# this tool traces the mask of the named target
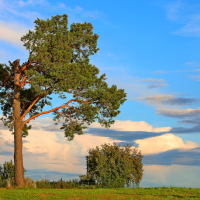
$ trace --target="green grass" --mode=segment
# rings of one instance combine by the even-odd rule
[[[11,187],[7,186],[5,180],[3,184],[4,187],[0,188],[0,200],[5,200],[9,199],[18,200],[24,199],[22,200],[46,199],[44,200],[53,199],[58,199],[62,200],[67,199],[75,200],[82,199],[95,200],[100,199],[104,200],[111,199],[125,199],[129,200],[134,199],[134,200],[141,199],[200,199],[200,188],[180,188],[172,187],[168,188],[166,187],[152,188],[154,187],[146,188],[100,188],[104,186],[100,186],[99,187],[92,185],[88,186],[88,185],[81,186],[74,182],[68,181],[70,182],[59,181],[54,183],[50,183],[47,179],[39,181],[36,181],[36,187],[38,188],[33,188],[33,181],[29,178],[25,178],[26,185],[24,188],[16,187],[11,180]],[[62,187],[64,189],[58,189]]]
[[[175,188],[133,188],[135,189],[127,188],[120,188],[112,189],[108,188],[86,189],[29,189],[20,188],[16,189],[8,189],[4,188],[0,190],[0,200],[13,199],[18,200],[25,199],[29,200],[40,199],[83,199],[93,200],[98,199],[106,200],[107,199],[136,199],[200,199],[200,189]]]

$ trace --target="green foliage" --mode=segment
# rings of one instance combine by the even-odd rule
[[[102,74],[98,79],[99,69],[89,63],[89,56],[98,52],[97,43],[98,35],[93,33],[93,28],[91,23],[74,23],[70,25],[70,30],[67,30],[68,20],[66,14],[62,15],[57,15],[50,20],[42,20],[38,19],[34,21],[36,29],[35,33],[29,30],[29,33],[20,38],[25,43],[24,45],[30,54],[27,62],[23,63],[19,68],[20,78],[20,85],[24,79],[24,84],[29,83],[31,88],[20,88],[20,101],[21,121],[29,114],[29,118],[23,121],[22,137],[28,136],[28,130],[33,127],[27,125],[31,119],[34,119],[40,115],[51,112],[56,116],[52,119],[59,122],[61,117],[65,118],[65,122],[60,129],[64,129],[65,136],[69,141],[73,140],[75,134],[81,135],[87,127],[82,126],[85,122],[89,125],[98,118],[99,123],[107,128],[115,122],[112,119],[120,113],[119,108],[127,99],[123,89],[117,90],[117,86],[113,84],[110,89],[105,81],[106,74]],[[0,63],[0,84],[2,91],[0,94],[0,102],[2,105],[3,114],[8,120],[1,118],[4,124],[12,131],[14,126],[14,120],[12,108],[14,100],[14,79],[15,73],[14,68],[14,64],[9,61],[10,67]],[[53,100],[47,96],[53,93],[59,94],[59,98],[66,99],[67,97],[62,93],[65,92],[73,94],[73,99],[54,109],[44,112],[41,111],[45,105],[52,105],[47,99]],[[69,103],[78,103],[78,107],[69,106]],[[61,113],[56,110],[63,108]],[[103,117],[110,118],[107,122]],[[81,120],[79,124],[77,120]]]
[[[14,178],[15,176],[15,172],[14,168],[15,166],[12,161],[12,159],[10,162],[6,162],[6,160],[4,164],[3,163],[3,168],[0,164],[0,173],[2,173],[0,177],[0,180],[11,178]],[[28,171],[24,169],[25,168],[23,166],[24,172]]]
[[[86,175],[79,175],[82,181],[95,181],[100,182],[102,185],[114,188],[120,188],[118,187],[124,188],[125,181],[129,188],[131,182],[138,184],[142,178],[143,167],[142,160],[143,157],[140,152],[138,154],[136,149],[134,149],[132,154],[129,144],[124,149],[120,149],[120,145],[117,146],[116,143],[112,143],[115,144],[110,146],[106,144],[102,145],[101,151],[97,146],[96,149],[90,149],[89,152],[88,167],[87,171],[88,171]]]

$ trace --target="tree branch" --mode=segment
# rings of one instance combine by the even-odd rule
[[[34,116],[33,116],[24,122],[23,121],[23,125],[24,125],[30,121],[30,120],[35,118],[43,114],[47,114],[48,113],[57,111],[58,109],[66,107],[69,103],[73,101],[78,101],[73,99],[71,100],[66,103],[62,104],[62,105],[51,110],[40,113]],[[21,118],[22,120],[24,118],[27,113],[28,113],[32,106],[32,103],[27,110],[26,111]],[[37,99],[32,102],[34,103],[39,99]],[[84,101],[83,103],[87,102],[91,103],[89,101]],[[41,98],[39,97],[43,95],[41,95],[37,98]]]
[[[14,80],[14,78],[10,77],[11,73],[10,74],[3,72],[3,75],[6,75],[6,79],[4,80],[2,85],[0,85],[0,86],[4,87],[6,82],[7,82],[11,79],[12,80]],[[1,73],[3,71],[1,70],[0,70]]]

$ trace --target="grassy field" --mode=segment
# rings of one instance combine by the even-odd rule
[[[200,199],[200,188],[196,189],[192,188],[191,189],[183,188],[177,188],[173,187],[169,188],[163,188],[165,187],[161,188],[121,188],[111,189],[106,188],[86,189],[31,189],[19,188],[15,189],[11,189],[1,188],[0,191],[0,200],[5,200],[9,199],[18,200],[25,199],[29,200],[40,199],[44,199],[48,200],[53,199],[58,199],[62,200],[67,199],[79,199],[98,200],[103,199],[101,200],[112,199],[128,199],[126,200],[137,199]]]
[[[84,185],[78,184],[75,180],[67,182],[61,180],[56,182],[51,182],[47,179],[39,181],[34,181],[28,177],[24,180],[26,185],[22,188],[15,186],[13,177],[10,181],[4,180],[0,185],[0,200],[21,200],[48,199],[57,199],[62,200],[66,199],[77,200],[81,199],[96,200],[105,199],[103,200],[114,199],[125,199],[129,200],[134,199],[134,200],[141,199],[200,199],[200,188],[180,188],[172,187],[168,188],[166,187],[152,188],[154,187],[146,188],[107,188],[99,186],[93,185]]]

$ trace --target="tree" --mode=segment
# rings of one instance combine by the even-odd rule
[[[14,168],[15,166],[12,161],[12,159],[10,162],[6,162],[6,160],[4,164],[3,163],[3,168],[0,164],[0,174],[1,174],[0,178],[1,180],[15,177],[15,172]],[[23,168],[24,172],[28,171],[24,169],[24,166]]]
[[[137,153],[137,149],[131,150],[128,143],[125,149],[120,149],[120,145],[116,146],[116,143],[112,143],[115,144],[110,146],[106,144],[102,146],[101,150],[97,147],[89,150],[89,155],[87,161],[87,174],[78,176],[83,180],[94,181],[96,180],[103,185],[111,187],[119,187],[124,188],[125,181],[129,188],[131,182],[138,184],[142,178],[144,169],[143,171],[142,157],[141,152]]]
[[[81,135],[86,127],[82,125],[86,122],[89,126],[97,117],[99,123],[107,128],[114,123],[113,117],[115,117],[120,113],[119,108],[127,99],[123,89],[117,90],[117,86],[113,84],[110,89],[105,81],[105,73],[99,78],[95,75],[99,73],[99,69],[89,63],[89,56],[94,54],[100,49],[96,49],[98,36],[92,32],[93,27],[91,23],[83,23],[85,24],[75,23],[71,24],[69,32],[67,29],[68,22],[66,13],[62,16],[58,15],[47,21],[38,19],[33,23],[36,23],[36,32],[30,32],[21,38],[30,54],[28,60],[20,66],[18,58],[12,64],[9,60],[10,67],[0,63],[0,85],[3,92],[0,93],[3,115],[7,117],[8,121],[1,119],[11,132],[14,126],[14,152],[15,174],[15,185],[22,186],[25,184],[23,166],[22,143],[22,137],[28,136],[28,131],[32,127],[26,125],[32,120],[41,115],[52,112],[55,116],[53,120],[55,121],[62,117],[69,123],[64,123],[60,129],[64,129],[66,138],[67,136],[69,141],[73,140],[75,134]],[[48,111],[42,112],[44,105],[53,105],[45,98],[52,99],[46,95],[51,95],[53,92],[59,94],[59,98],[66,99],[65,95],[61,95],[65,92],[73,94],[73,98],[62,105]],[[69,103],[78,103],[78,107],[69,106]],[[22,87],[28,83],[32,86],[27,89]],[[26,120],[22,121],[28,113],[31,116]],[[107,121],[103,117],[112,118]],[[62,108],[62,113],[57,111]],[[82,120],[82,123],[78,123],[78,120]],[[100,114],[103,119],[99,118]],[[39,114],[38,110],[42,111]]]

